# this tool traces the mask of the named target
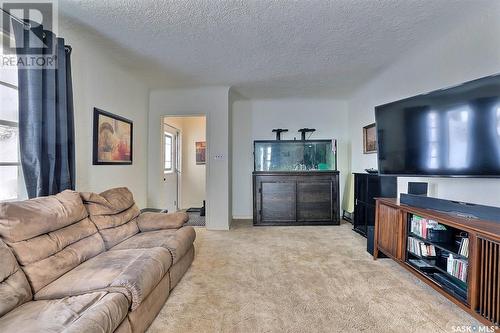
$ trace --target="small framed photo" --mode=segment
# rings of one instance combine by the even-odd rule
[[[376,124],[374,123],[363,127],[363,150],[364,154],[376,153],[377,151],[377,141]]]
[[[133,122],[120,116],[95,108],[94,107],[93,130],[93,165],[128,165],[132,164],[133,150],[132,152],[133,142]]]
[[[202,165],[206,164],[206,142],[204,141],[202,142],[197,142],[195,143],[196,153],[196,164],[198,165]]]

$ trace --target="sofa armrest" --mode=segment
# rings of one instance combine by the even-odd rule
[[[178,229],[182,227],[189,219],[188,214],[179,212],[175,213],[169,213],[167,214],[163,213],[145,212],[140,214],[137,221],[140,231],[142,232],[158,230],[167,229]]]

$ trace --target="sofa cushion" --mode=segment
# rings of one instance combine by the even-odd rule
[[[28,277],[34,293],[35,293],[61,276],[65,273],[72,270],[79,265],[101,253],[105,250],[102,238],[97,233],[89,237],[84,238],[75,243],[68,246],[59,252],[40,261],[24,266],[23,269]]]
[[[24,332],[28,333],[49,332],[87,332],[98,333],[113,332],[127,316],[129,304],[127,298],[123,294],[119,293],[96,292],[78,296],[54,300],[50,300],[34,301],[26,303],[0,318],[0,331],[5,332]]]
[[[138,226],[141,232],[168,229],[178,229],[182,227],[185,223],[189,221],[189,217],[187,213],[183,212],[169,213],[144,212],[138,216]]]
[[[92,216],[111,215],[122,212],[133,206],[135,203],[133,195],[128,188],[124,187],[110,189],[99,194],[91,192],[81,192],[81,196],[82,196],[89,214]]]
[[[31,289],[25,275],[19,266],[14,256],[9,248],[0,240],[0,317],[12,310],[16,307],[32,299]]]
[[[24,201],[4,203],[0,204],[0,235],[12,250],[26,275],[34,293],[85,261],[97,255],[105,250],[104,243],[95,226],[87,217],[87,212],[78,192],[70,191],[65,191],[53,196],[43,197]]]
[[[87,218],[84,219],[64,228],[23,241],[9,243],[10,246],[16,254],[18,260],[21,265],[27,266],[52,256],[65,249],[66,247],[74,244],[81,240],[94,236],[98,236],[96,226]],[[98,239],[101,237],[93,237]]]
[[[111,250],[119,250],[143,248],[147,248],[162,247],[167,249],[171,252],[173,261],[174,264],[187,253],[187,252],[193,245],[196,235],[194,228],[189,226],[178,229],[171,229],[145,232],[141,232],[111,248]]]
[[[83,294],[93,291],[99,291],[103,290],[124,293],[130,301],[132,310],[137,308],[164,276],[172,264],[172,260],[168,250],[161,248],[152,248],[150,249],[136,249],[105,252],[85,262],[45,287],[35,294],[35,300],[59,298]]]
[[[88,214],[83,204],[78,192],[68,190],[53,196],[42,197],[24,201],[0,203],[0,235],[6,242],[16,242],[29,239],[64,227],[86,218]]]
[[[81,196],[83,200],[92,221],[97,227],[105,243],[106,249],[110,248],[122,241],[138,233],[139,229],[137,225],[137,218],[141,212],[134,202],[132,193],[126,188],[122,187],[108,190],[99,194],[88,192],[82,192]]]

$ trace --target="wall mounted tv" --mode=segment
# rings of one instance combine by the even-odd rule
[[[465,83],[461,85],[424,94],[375,107],[378,141],[378,166],[381,174],[424,176],[500,177],[500,74]]]

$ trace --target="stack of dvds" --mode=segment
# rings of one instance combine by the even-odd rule
[[[434,245],[424,243],[418,239],[412,237],[408,237],[408,247],[407,245],[408,251],[409,251],[414,254],[421,257],[435,257],[436,255],[436,250],[434,246]]]
[[[428,234],[428,229],[432,229],[439,230],[444,228],[445,230],[444,226],[440,225],[440,224],[433,220],[426,219],[417,215],[412,215],[410,227],[410,232],[415,235],[423,238],[427,238]]]
[[[450,254],[447,261],[447,272],[451,275],[459,279],[464,282],[468,281],[467,280],[467,272],[468,264],[467,260],[461,259],[457,259],[453,257],[453,254]]]
[[[461,256],[468,257],[469,251],[469,238],[462,238],[460,242],[459,252],[458,252]]]

